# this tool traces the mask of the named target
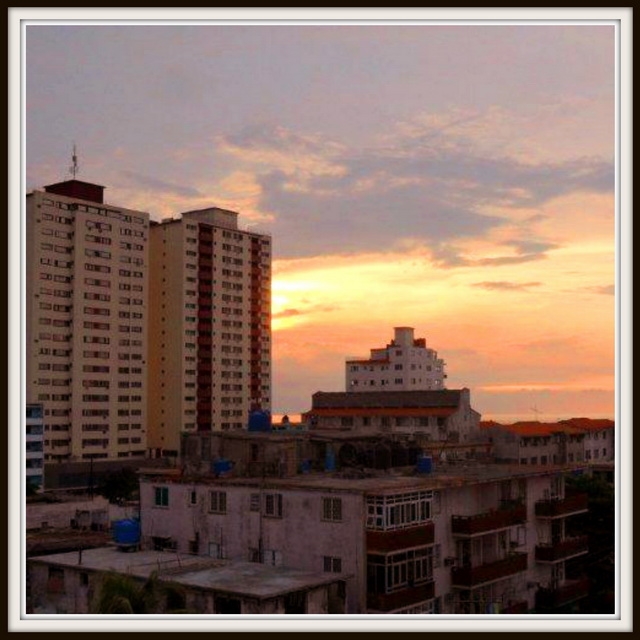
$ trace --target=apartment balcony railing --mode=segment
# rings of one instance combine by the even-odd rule
[[[451,580],[452,586],[471,588],[490,582],[505,578],[527,569],[527,553],[514,553],[501,560],[477,566],[452,567]]]
[[[588,499],[587,494],[576,494],[560,499],[553,499],[537,501],[535,504],[535,513],[536,517],[549,518],[564,517],[570,515],[588,511]]]
[[[589,592],[589,582],[588,578],[582,578],[577,580],[567,581],[562,585],[555,588],[540,588],[536,595],[536,609],[545,611],[557,609],[587,596]]]
[[[455,535],[461,535],[470,536],[526,523],[526,506],[519,504],[510,504],[509,506],[493,511],[467,516],[462,516],[456,515],[452,516],[452,533]]]
[[[370,610],[387,612],[416,603],[431,599],[435,597],[435,589],[434,582],[431,581],[424,584],[399,590],[392,593],[384,594],[367,594],[367,608]]]
[[[535,549],[535,557],[536,561],[541,563],[561,561],[571,557],[583,554],[588,552],[588,536],[585,535],[576,537],[568,538],[556,543],[537,545]]]
[[[400,550],[434,543],[435,529],[433,522],[429,522],[417,526],[399,530],[383,531],[368,530],[366,533],[367,553],[386,553]]]

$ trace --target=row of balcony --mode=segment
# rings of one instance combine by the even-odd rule
[[[527,514],[525,505],[518,504],[507,508],[499,509],[483,513],[466,516],[452,516],[452,533],[455,535],[466,535],[470,536],[525,523]]]
[[[517,503],[506,503],[500,508],[483,513],[463,516],[452,516],[452,534],[460,536],[471,536],[526,523],[527,514],[525,505]],[[543,500],[535,503],[535,515],[540,518],[558,518],[588,511],[587,494],[577,494],[561,499]]]
[[[451,571],[451,580],[452,586],[467,588],[477,587],[482,584],[505,578],[509,576],[526,570],[528,566],[528,557],[526,553],[515,552],[502,559],[492,562],[475,566],[471,566],[453,567]]]

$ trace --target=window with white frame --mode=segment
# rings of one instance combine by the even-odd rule
[[[342,498],[324,497],[322,499],[322,520],[329,521],[342,521]]]
[[[409,527],[427,522],[431,519],[433,492],[429,491],[421,491],[400,494],[367,496],[367,528],[378,530],[391,530]]]
[[[367,592],[385,594],[429,582],[433,580],[434,556],[434,546],[426,546],[386,555],[367,554]]]

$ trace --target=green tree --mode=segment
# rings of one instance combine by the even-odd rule
[[[98,595],[92,607],[92,613],[105,614],[148,614],[157,613],[157,608],[159,603],[157,574],[155,572],[142,584],[129,576],[116,573],[108,573],[103,577]]]
[[[99,592],[92,606],[92,613],[103,614],[150,614],[163,613],[174,614],[191,613],[186,607],[186,597],[182,587],[175,584],[161,582],[158,578],[157,572],[153,572],[143,584],[130,576],[113,572],[105,575],[102,580]]]
[[[567,522],[567,535],[588,535],[589,553],[585,556],[581,556],[567,562],[567,571],[586,575],[591,583],[589,597],[581,602],[582,611],[586,613],[613,613],[615,608],[614,598],[615,590],[615,565],[614,561],[615,541],[615,490],[613,485],[598,477],[587,475],[582,475],[567,478],[567,489],[581,493],[586,493],[588,498],[588,513],[570,518]]]
[[[112,503],[116,503],[122,501],[130,500],[138,490],[139,486],[139,481],[136,473],[132,468],[124,467],[117,471],[110,472],[105,475],[99,488],[98,493],[106,498]]]

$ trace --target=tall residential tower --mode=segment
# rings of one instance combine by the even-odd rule
[[[180,217],[151,224],[149,394],[149,445],[156,455],[178,456],[181,431],[222,431],[245,428],[251,409],[269,410],[271,401],[271,352],[270,323],[271,237],[239,230],[236,212],[213,207],[184,213]]]
[[[30,192],[26,199],[26,402],[42,405],[45,425],[44,450],[45,462],[67,462],[91,459],[118,459],[144,456],[147,448],[145,428],[147,407],[146,371],[147,347],[147,291],[149,215],[145,213],[104,203],[102,186],[73,179]]]

